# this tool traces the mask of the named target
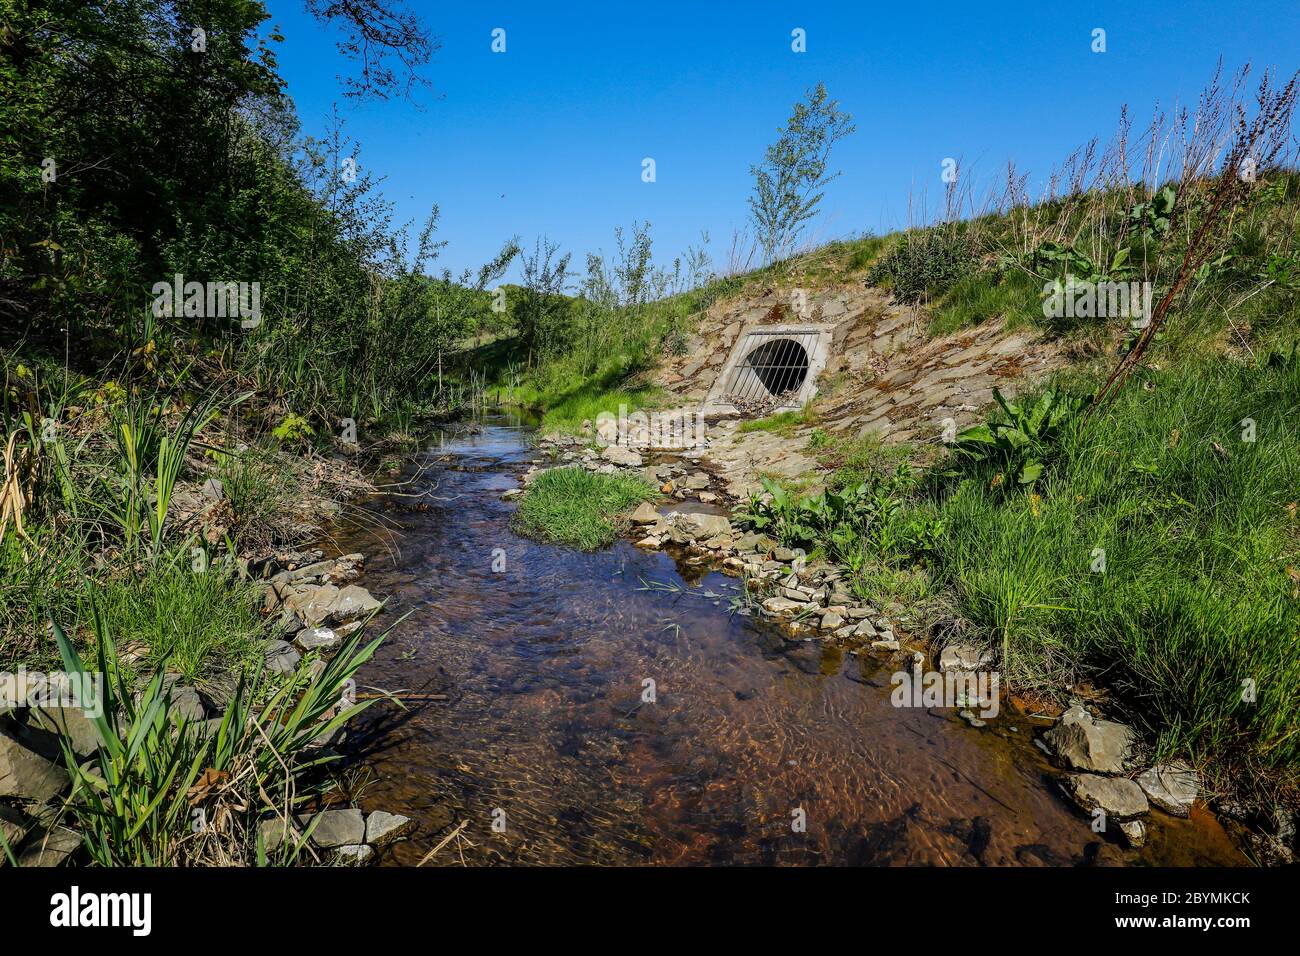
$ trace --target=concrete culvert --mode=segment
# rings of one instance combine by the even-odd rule
[[[765,408],[799,407],[815,395],[815,377],[824,368],[832,334],[820,326],[771,327],[751,328],[740,335],[733,348],[731,356],[710,392],[706,405],[706,413],[714,411],[749,411]]]

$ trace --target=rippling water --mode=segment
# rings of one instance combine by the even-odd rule
[[[527,429],[491,421],[480,432],[459,437],[430,458],[414,487],[428,508],[385,512],[398,525],[396,541],[356,530],[340,544],[371,555],[363,585],[390,602],[385,623],[408,614],[359,678],[361,684],[446,698],[414,703],[405,715],[385,704],[371,709],[358,734],[372,779],[361,796],[364,807],[408,814],[421,824],[410,841],[395,847],[387,862],[413,865],[463,821],[466,827],[429,864],[858,864],[1065,865],[1096,862],[1181,864],[1245,862],[1207,813],[1182,822],[1152,813],[1148,848],[1136,852],[1096,833],[1054,793],[1052,768],[1033,745],[1030,723],[1006,713],[977,731],[948,710],[892,707],[888,695],[895,662],[840,654],[815,642],[791,643],[763,624],[728,612],[738,582],[721,574],[678,567],[666,553],[641,553],[626,542],[590,555],[518,538],[508,528],[513,505],[498,499],[530,457]],[[641,702],[645,680],[654,680],[656,701]]]

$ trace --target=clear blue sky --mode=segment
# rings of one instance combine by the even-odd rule
[[[827,239],[869,230],[882,233],[905,223],[910,189],[941,195],[940,163],[955,156],[978,181],[995,177],[1009,159],[1037,178],[1091,136],[1109,137],[1125,102],[1141,125],[1157,102],[1191,101],[1210,78],[1220,54],[1229,70],[1247,61],[1289,73],[1300,67],[1299,0],[1168,0],[1092,3],[1035,2],[791,3],[634,3],[413,3],[443,44],[425,72],[435,89],[419,94],[422,110],[402,101],[359,104],[344,99],[336,75],[351,68],[336,52],[333,38],[304,13],[301,0],[268,0],[273,22],[281,26],[280,66],[307,133],[322,134],[335,102],[360,146],[359,165],[380,176],[399,220],[422,220],[432,202],[442,206],[441,238],[450,242],[439,263],[457,270],[482,264],[508,236],[548,234],[581,263],[586,251],[612,250],[615,225],[651,221],[657,259],[665,262],[708,229],[714,262],[724,262],[733,231],[746,223],[749,171],[805,89],[820,80],[855,118],[859,129],[832,157],[843,174],[829,190],[816,234]],[[507,53],[491,53],[491,30],[506,29]],[[791,52],[791,30],[806,30],[807,53]],[[1092,53],[1092,30],[1105,28],[1107,52]],[[656,160],[657,182],[643,183],[642,158]]]

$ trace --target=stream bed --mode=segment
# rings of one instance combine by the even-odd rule
[[[339,536],[336,546],[368,555],[364,586],[388,603],[381,627],[403,618],[358,677],[359,688],[410,693],[407,712],[382,702],[363,714],[354,732],[362,806],[408,815],[418,823],[411,838],[384,855],[387,864],[413,865],[464,823],[426,865],[559,864],[1239,865],[1247,862],[1214,818],[1198,807],[1189,821],[1151,812],[1147,846],[1128,850],[1116,834],[1100,834],[1056,792],[1055,770],[1031,740],[1040,730],[1006,710],[984,728],[969,727],[951,709],[892,707],[890,678],[898,664],[783,638],[774,627],[732,611],[740,581],[705,568],[680,567],[668,553],[638,551],[627,540],[591,554],[519,538],[508,527],[515,506],[500,499],[533,456],[527,426],[495,417],[431,450],[401,494],[367,504],[368,520]],[[653,681],[654,702],[644,701],[647,680]]]

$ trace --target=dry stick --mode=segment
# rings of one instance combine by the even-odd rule
[[[417,864],[417,868],[422,866],[427,862],[443,848],[454,839],[457,838],[467,825],[469,821],[465,820],[460,823],[456,828],[426,854]]]
[[[1190,242],[1173,283],[1158,305],[1150,322],[1143,329],[1130,352],[1121,359],[1097,393],[1085,416],[1086,422],[1101,405],[1112,399],[1146,351],[1163,324],[1175,298],[1185,289],[1192,275],[1208,260],[1216,245],[1213,233],[1241,186],[1239,177],[1246,159],[1254,157],[1261,142],[1266,150],[1259,166],[1267,165],[1276,158],[1281,147],[1280,135],[1288,126],[1295,102],[1298,72],[1279,92],[1270,97],[1267,74],[1257,95],[1261,113],[1248,124],[1241,117],[1235,141],[1229,150],[1216,183],[1210,204]],[[1184,206],[1183,197],[1192,184],[1199,164],[1194,164],[1178,185],[1174,215]],[[1208,123],[1222,106],[1211,91],[1204,99]]]

